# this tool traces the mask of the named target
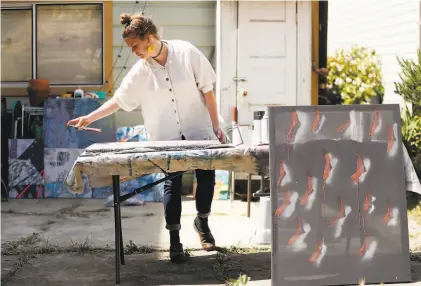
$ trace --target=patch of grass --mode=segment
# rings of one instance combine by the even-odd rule
[[[236,279],[229,279],[226,281],[226,285],[229,286],[234,286],[245,285],[250,281],[250,277],[249,277],[245,274],[240,274],[238,278]]]
[[[88,252],[113,251],[111,248],[95,247],[90,241],[88,236],[83,243],[76,241],[71,240],[70,245],[66,246],[61,246],[57,244],[53,244],[48,241],[48,239],[43,239],[39,233],[34,233],[27,237],[21,239],[17,241],[10,242],[6,242],[2,244],[2,255],[6,256],[9,255],[35,255],[39,254],[60,253],[66,252],[67,253],[80,253],[80,254]]]
[[[193,256],[192,255],[193,250],[189,248],[187,248],[183,251],[185,252],[185,256],[189,258]]]
[[[22,238],[17,241],[7,241],[2,244],[2,255],[18,255],[24,253],[26,253],[28,248],[33,247],[41,241],[41,237],[39,233],[33,233],[32,235]]]
[[[134,241],[130,240],[129,239],[129,244],[127,244],[124,250],[124,253],[127,254],[143,254],[157,252],[160,251],[156,249],[151,247],[145,246],[139,246],[132,242]]]
[[[226,285],[233,286],[246,285],[250,281],[250,277],[245,273],[243,267],[240,263],[233,260],[231,256],[236,254],[253,253],[266,252],[271,250],[269,248],[259,247],[244,248],[236,246],[232,246],[228,247],[217,248],[217,252],[215,256],[215,262],[213,266],[214,274],[219,280],[224,281]]]
[[[270,248],[268,247],[242,247],[234,246],[235,245],[228,247],[217,247],[217,251],[220,253],[229,254],[236,254],[251,253],[262,252],[266,252],[270,251]]]

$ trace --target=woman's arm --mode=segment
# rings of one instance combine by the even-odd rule
[[[112,97],[112,98],[99,107],[99,108],[87,115],[76,118],[71,120],[67,122],[67,126],[74,126],[74,127],[82,129],[86,127],[92,123],[115,112],[119,110],[120,108],[116,101],[115,97]]]
[[[209,112],[212,123],[213,129],[215,130],[219,128],[219,122],[217,104],[216,99],[213,90],[203,94],[206,105]]]
[[[91,121],[92,122],[93,122],[108,116],[114,113],[120,109],[120,108],[116,101],[115,97],[113,97],[107,101],[97,109],[89,114],[88,117]]]

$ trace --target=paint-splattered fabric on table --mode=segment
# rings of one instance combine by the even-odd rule
[[[204,169],[223,170],[256,174],[268,174],[268,155],[269,149],[267,145],[251,147],[243,146],[224,145],[216,141],[193,141],[182,140],[178,141],[160,141],[115,143],[95,144],[86,149],[79,157],[74,164],[66,179],[66,185],[75,193],[83,193],[83,185],[82,174],[86,174],[92,187],[112,186],[112,175],[120,175],[121,180],[127,181],[145,174],[150,174],[191,170],[198,169]]]

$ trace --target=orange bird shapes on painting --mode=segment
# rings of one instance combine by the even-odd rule
[[[309,259],[309,262],[312,263],[316,262],[317,258],[320,256],[322,252],[322,248],[323,240],[321,240],[317,243],[316,247],[315,251],[314,251]]]
[[[283,162],[281,159],[280,164],[280,172],[277,182],[277,187],[279,187],[283,179],[286,174]]]
[[[372,196],[370,192],[368,192],[365,197],[364,203],[363,206],[363,210],[366,214],[369,211],[372,206]],[[362,227],[364,230],[365,232],[365,216],[362,216]]]
[[[292,111],[294,112],[291,112],[291,121],[289,130],[287,134],[287,142],[290,142],[291,138],[291,137],[294,133],[294,128],[298,125],[299,121],[298,119],[298,115],[296,111]]]
[[[372,196],[370,192],[369,191],[366,195],[363,207],[364,212],[369,212],[367,211],[371,208],[372,204]]]
[[[358,255],[361,256],[362,256],[366,253],[367,249],[367,240],[368,240],[366,236],[365,236],[362,244],[360,248],[359,249]]]
[[[386,213],[383,218],[384,223],[386,226],[389,222],[392,216],[391,207],[391,205],[389,201],[387,203],[387,209]]]
[[[307,175],[307,188],[305,193],[303,197],[301,198],[300,203],[302,205],[303,205],[307,204],[309,197],[313,192],[312,181],[312,177],[309,175]]]
[[[315,120],[313,121],[312,128],[312,132],[314,133],[317,129],[319,126],[321,115],[320,117],[320,112],[317,108],[316,111]]]
[[[351,122],[349,121],[351,120],[348,120],[342,124],[338,127],[337,127],[336,131],[341,133],[342,132],[343,132],[349,127]]]
[[[302,219],[301,217],[297,217],[297,227],[295,233],[290,238],[288,242],[288,245],[290,245],[294,244],[299,237],[299,236],[303,234],[304,232],[302,224]]]
[[[325,182],[328,177],[329,177],[331,169],[332,169],[331,160],[331,159],[328,153],[326,151],[324,155],[325,159],[325,165],[323,175],[323,179]]]
[[[291,200],[291,195],[290,191],[286,191],[284,194],[284,199],[282,203],[279,208],[275,211],[275,215],[280,216],[284,211],[287,206],[291,203],[290,198]]]
[[[379,111],[375,111],[374,113],[373,120],[371,127],[368,134],[370,137],[373,134],[379,125],[380,117],[380,113]]]
[[[361,157],[360,153],[357,152],[357,166],[356,171],[351,177],[352,180],[356,183],[358,183],[361,176],[366,171],[365,168],[364,163]]]
[[[387,124],[388,133],[387,148],[387,152],[390,152],[391,148],[392,149],[395,139],[393,127],[389,124]]]
[[[345,213],[344,202],[339,196],[338,199],[338,209],[339,209],[337,214],[331,222],[329,226],[331,227],[332,226],[340,219],[345,217]]]

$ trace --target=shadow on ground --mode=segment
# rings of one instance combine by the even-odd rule
[[[199,251],[192,253],[188,261],[184,264],[174,264],[168,261],[168,253],[162,252],[126,255],[126,265],[121,266],[121,285],[225,285],[226,281],[238,278],[240,274],[245,274],[250,277],[252,282],[265,280],[262,285],[270,285],[270,279],[271,257],[270,252],[248,253],[230,253],[226,254],[218,252],[207,253]],[[30,258],[28,262],[19,269],[6,285],[61,285],[65,286],[72,285],[88,285],[92,286],[115,285],[115,268],[113,252],[96,252],[92,253],[61,253],[45,255],[40,255]],[[421,281],[421,254],[412,256],[412,282]],[[14,257],[2,256],[2,265],[9,259]]]
[[[126,255],[126,265],[121,265],[121,285],[221,285],[231,278],[238,278],[240,274],[245,273],[254,280],[263,280],[270,279],[270,267],[271,263],[270,252],[226,255],[218,252],[206,253],[200,251],[192,253],[188,261],[184,264],[174,264],[168,261],[168,253],[155,253]],[[62,253],[46,255],[41,255],[31,259],[19,269],[6,285],[89,285],[115,285],[115,271],[114,256],[112,252],[101,252],[99,253]],[[6,259],[13,259],[13,257],[3,257],[2,262]]]

